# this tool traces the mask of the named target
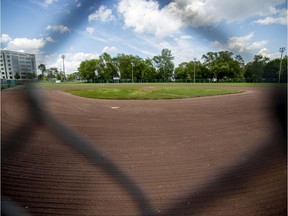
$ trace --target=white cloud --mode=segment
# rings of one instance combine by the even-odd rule
[[[80,1],[76,0],[75,3],[76,1],[76,7],[78,7],[78,8],[82,6],[80,5],[82,5]]]
[[[118,49],[116,47],[112,46],[113,47],[105,46],[102,51],[102,53],[106,53],[104,52],[109,53],[110,53],[118,51]]]
[[[31,53],[36,55],[36,64],[38,64],[43,58],[43,56],[41,50],[45,45],[48,41],[42,38],[37,39],[19,38],[15,38],[10,41],[4,49],[21,52]]]
[[[246,20],[247,18],[259,16],[268,16],[277,13],[277,6],[285,2],[285,0],[272,0],[268,1],[258,0],[232,0],[234,1],[228,0],[176,0],[167,5],[171,13],[172,13],[181,18],[182,21],[186,24],[194,27],[198,27],[214,25],[222,21],[228,22],[228,23]]]
[[[112,21],[116,18],[112,15],[112,10],[107,8],[103,5],[99,7],[99,10],[97,10],[93,13],[88,16],[88,20],[89,22],[93,21],[97,21],[98,20],[102,22],[107,22]]]
[[[213,44],[216,47],[220,50],[227,50],[233,52],[233,53],[242,55],[245,59],[245,61],[250,61],[256,53],[261,54],[265,53],[265,56],[273,56],[268,53],[269,52],[267,47],[268,41],[266,40],[261,40],[255,41],[254,38],[254,33],[252,32],[248,34],[243,36],[235,36],[228,38],[227,42],[225,43],[221,43],[218,41],[214,41]]]
[[[1,37],[1,43],[6,43],[12,40],[12,38],[7,34],[2,34]]]
[[[58,1],[56,0],[32,0],[32,2],[37,4],[45,8],[46,8],[52,4]]]
[[[43,38],[37,39],[19,38],[15,38],[8,43],[6,48],[9,50],[17,51],[21,51],[33,53],[35,54],[39,53],[39,50],[45,45],[45,41]]]
[[[270,51],[266,48],[264,48],[262,49],[258,52],[258,54],[262,54],[260,55],[270,58],[268,59],[273,59],[281,57],[278,55],[280,55],[279,52],[275,53],[268,52]]]
[[[237,36],[231,37],[229,38],[227,44],[228,49],[240,53],[259,49],[257,50],[264,48],[264,47],[267,43],[267,41],[265,40],[251,42],[252,38],[254,37],[254,33],[252,32],[248,34],[248,35],[236,37]]]
[[[97,59],[99,58],[99,54],[95,53],[90,53],[78,52],[76,53],[64,53],[65,57],[64,61],[65,65],[65,70],[66,74],[70,74],[77,71],[80,64],[83,61],[91,59]],[[56,55],[49,56],[48,55],[44,61],[44,65],[45,64],[47,68],[55,67],[59,69],[57,70],[62,70],[63,66],[63,61],[61,57],[62,53],[61,55],[54,56]]]
[[[45,40],[48,42],[56,42],[53,38],[49,36],[50,37],[46,37]]]
[[[135,32],[142,33],[150,33],[161,37],[173,34],[179,31],[183,27],[189,26],[196,27],[203,27],[215,25],[222,21],[229,23],[243,21],[249,18],[255,18],[264,17],[263,20],[258,20],[257,22],[262,24],[267,23],[284,23],[284,16],[278,17],[279,10],[277,8],[280,4],[285,3],[285,0],[272,0],[268,1],[258,0],[220,0],[175,0],[160,9],[157,1],[153,0],[120,0],[117,7],[118,12],[123,16],[124,22],[124,27],[133,28]],[[271,17],[268,16],[273,16],[273,20]]]
[[[170,12],[169,8],[165,7],[160,10],[158,2],[152,0],[148,1],[142,0],[121,0],[118,5],[117,9],[119,13],[123,16],[124,22],[124,26],[129,28],[133,28],[135,32],[140,33],[148,33],[153,34],[158,37],[162,37],[173,34],[179,31],[182,26],[181,20],[175,16]]]
[[[279,12],[277,15],[273,16],[269,16],[265,18],[256,20],[255,23],[262,25],[278,24],[283,25],[287,25],[287,10],[285,9],[280,11]]]
[[[93,34],[95,32],[95,28],[91,27],[87,27],[86,30],[86,32],[90,33],[88,34]]]
[[[46,29],[48,30],[57,31],[55,32],[60,32],[62,34],[66,32],[69,32],[70,31],[68,27],[67,26],[59,25],[48,25]]]

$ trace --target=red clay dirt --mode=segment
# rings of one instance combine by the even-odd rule
[[[131,101],[86,99],[68,94],[56,89],[34,90],[41,92],[43,110],[53,115],[96,146],[122,168],[128,175],[132,177],[143,190],[152,204],[155,215],[286,215],[287,188],[286,183],[286,154],[279,152],[279,143],[285,141],[280,132],[279,123],[273,113],[272,89],[267,87],[233,87],[246,91],[240,94],[198,98],[170,100],[135,100]],[[42,124],[33,125],[27,121],[30,110],[26,102],[25,92],[21,87],[2,91],[2,148],[8,143],[15,143],[10,157],[2,157],[1,172],[2,195],[16,202],[32,215],[137,215],[139,211],[134,201],[118,183],[99,167],[92,165],[88,160],[71,148]]]

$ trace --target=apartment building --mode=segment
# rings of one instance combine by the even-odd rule
[[[35,54],[24,53],[22,52],[18,52],[6,50],[1,50],[0,63],[0,78],[4,80],[23,79],[31,79],[31,75],[34,73],[37,74],[36,61]]]

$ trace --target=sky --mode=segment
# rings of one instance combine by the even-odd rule
[[[279,48],[287,46],[287,0],[1,0],[1,49],[32,53],[36,54],[36,65],[45,64],[47,68],[56,67],[61,71],[63,62],[60,55],[65,55],[65,70],[67,74],[75,72],[83,60],[99,58],[102,53],[106,52],[113,57],[120,53],[137,55],[143,58],[152,58],[156,55],[160,55],[162,49],[167,48],[172,51],[175,66],[183,62],[195,59],[201,61],[202,55],[208,52],[229,51],[242,56],[246,63],[253,60],[254,55],[259,54],[265,55],[271,59],[280,58]]]

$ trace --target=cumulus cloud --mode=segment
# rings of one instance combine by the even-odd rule
[[[41,50],[45,45],[47,41],[47,40],[43,38],[35,39],[37,38],[32,39],[26,38],[15,38],[8,42],[7,46],[3,49],[5,49],[13,51],[24,52],[34,54],[36,55],[36,64],[38,64],[43,58],[43,56]]]
[[[2,34],[1,37],[0,41],[1,39],[1,43],[6,43],[12,40],[12,38],[7,34]]]
[[[102,53],[106,53],[104,52],[109,53],[110,53],[118,51],[118,49],[116,47],[112,46],[113,47],[105,46],[102,51]]]
[[[262,49],[258,52],[258,54],[262,54],[260,55],[270,58],[268,59],[273,59],[281,57],[278,55],[280,55],[279,52],[275,53],[271,53],[267,48],[264,48]]]
[[[86,60],[93,59],[97,59],[99,58],[99,54],[95,53],[90,53],[78,52],[76,53],[65,53],[65,70],[66,74],[70,74],[74,72],[78,71],[78,67],[79,67],[81,62]],[[59,69],[60,70],[62,70],[63,65],[63,61],[61,57],[62,53],[61,55],[53,56],[47,56],[45,60],[45,65],[50,68],[51,67],[55,67]]]
[[[237,36],[231,37],[228,40],[227,47],[231,50],[241,53],[247,51],[255,50],[264,48],[268,41],[264,40],[251,42],[252,38],[254,37],[254,33],[252,32],[248,34],[248,35],[236,37]]]
[[[142,33],[151,33],[157,36],[166,36],[177,32],[183,27],[189,26],[194,27],[204,27],[217,25],[219,22],[224,21],[228,23],[244,21],[249,18],[261,17],[261,19],[256,22],[261,24],[268,23],[284,23],[284,16],[277,17],[280,12],[277,8],[280,4],[285,3],[285,0],[272,0],[268,1],[258,0],[220,0],[175,0],[160,9],[158,2],[154,0],[120,0],[117,7],[118,13],[123,16],[125,27],[133,28],[135,32]],[[272,18],[268,16],[274,16]]]
[[[87,27],[86,30],[86,32],[90,33],[88,34],[93,34],[95,32],[95,28],[91,27]]]
[[[88,20],[89,22],[93,21],[97,21],[98,20],[105,23],[106,22],[112,21],[116,19],[115,18],[112,14],[112,10],[102,5],[103,6],[100,6],[98,10],[97,10],[93,13],[88,16]]]
[[[19,38],[15,38],[8,43],[6,48],[9,50],[17,51],[21,51],[35,53],[33,54],[39,53],[39,50],[45,45],[45,41],[43,38],[37,39]]]
[[[225,43],[220,43],[219,41],[215,41],[213,42],[214,46],[218,47],[219,50],[227,50],[232,52],[236,54],[240,54],[245,56],[249,59],[245,59],[249,61],[250,61],[253,56],[256,53],[260,54],[264,54],[265,52],[265,56],[269,56],[267,47],[265,46],[269,43],[268,42],[267,40],[261,40],[255,41],[254,38],[254,33],[252,32],[248,34],[243,36],[235,36],[228,38],[227,42]]]
[[[149,33],[153,34],[158,37],[162,37],[178,32],[182,25],[181,20],[175,16],[171,13],[169,8],[165,7],[159,10],[159,5],[157,1],[134,0],[121,0],[118,5],[117,9],[119,13],[123,16],[124,22],[124,26],[129,28],[133,28],[135,32],[142,33]]]
[[[49,30],[55,31],[56,32],[60,32],[62,34],[66,32],[69,32],[70,31],[68,27],[63,25],[48,25],[46,29]]]
[[[55,42],[57,41],[53,39],[53,38],[49,36],[44,39],[48,42]]]
[[[56,2],[58,1],[56,0],[31,0],[32,2],[41,6],[45,8],[46,8]]]
[[[285,2],[285,0],[274,0],[268,1],[256,0],[250,1],[252,0],[220,0],[176,0],[167,5],[170,12],[181,18],[182,21],[186,24],[194,27],[198,27],[214,25],[222,21],[228,22],[228,23],[246,20],[248,18],[258,16],[267,16],[278,13],[277,6]]]
[[[283,25],[287,25],[287,10],[285,9],[286,10],[281,10],[278,14],[273,16],[269,16],[265,18],[256,20],[255,23],[262,25],[278,24]]]

